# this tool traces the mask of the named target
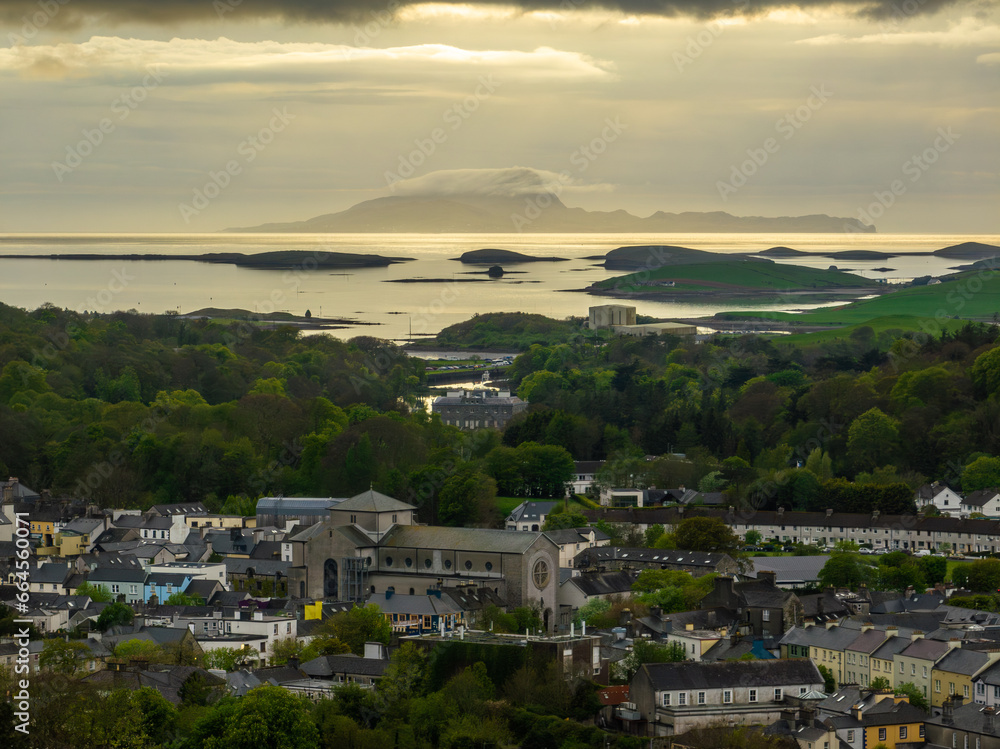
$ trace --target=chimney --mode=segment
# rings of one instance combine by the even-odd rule
[[[914,630],[910,638],[912,643],[919,639],[923,639],[925,634],[922,630]]]
[[[759,570],[757,573],[757,578],[760,582],[765,583],[772,587],[776,587],[776,572],[773,570]]]
[[[298,656],[291,656],[288,660],[288,666],[294,669],[298,669],[300,664]]]
[[[851,714],[854,719],[858,721],[862,721],[862,707],[860,703],[858,703],[851,706]]]
[[[833,512],[833,508],[827,508],[826,511],[826,518],[829,520],[832,516]]]
[[[619,622],[619,626],[626,627],[631,623],[632,613],[630,609],[626,608],[620,612]]]
[[[947,643],[949,650],[956,648],[961,647],[963,641],[959,638],[951,638]]]
[[[656,618],[661,618],[662,614],[662,607],[658,606],[651,606],[649,612],[651,617]]]
[[[995,707],[987,707],[983,710],[984,724],[984,732],[992,734],[995,733]]]
[[[954,720],[954,705],[951,698],[946,698],[942,704],[942,722],[947,725],[953,724]]]
[[[663,634],[668,634],[672,632],[673,624],[672,619],[668,617],[662,620],[663,630]]]
[[[870,630],[874,629],[874,625],[872,621],[867,621],[862,624],[861,629],[862,633],[866,632]]]
[[[800,707],[798,726],[807,728],[812,726],[814,721],[815,711],[814,707]]]
[[[914,596],[915,590],[913,586],[907,586],[904,592],[904,597],[908,599]]]
[[[777,509],[777,516],[779,520],[783,519],[784,513],[784,507],[780,505]]]

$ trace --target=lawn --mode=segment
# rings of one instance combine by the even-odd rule
[[[661,280],[671,280],[678,282],[674,290],[715,288],[723,291],[726,287],[778,291],[785,290],[878,287],[875,281],[851,273],[790,265],[747,260],[733,260],[720,262],[669,266],[609,279],[594,285],[600,288],[616,288],[622,291],[638,291],[649,290],[648,286],[638,284]]]

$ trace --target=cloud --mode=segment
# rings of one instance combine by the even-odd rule
[[[435,171],[422,176],[394,183],[394,193],[398,195],[415,196],[463,196],[516,197],[544,193],[612,191],[614,186],[603,184],[577,184],[566,176],[554,172],[525,167],[462,169]]]
[[[311,73],[318,80],[359,77],[376,78],[382,73],[395,80],[428,72],[452,73],[466,81],[472,73],[511,79],[557,81],[612,78],[611,64],[574,52],[541,47],[531,51],[509,50],[470,50],[442,44],[427,44],[381,49],[324,43],[240,42],[223,37],[214,40],[174,38],[168,41],[96,36],[85,42],[50,45],[18,45],[0,50],[0,71],[16,71],[29,76],[60,77],[118,77],[154,64],[168,75],[189,79],[199,77],[233,80],[290,77],[300,81]]]
[[[37,0],[0,0],[0,22],[17,27],[40,12],[47,17],[43,26],[79,27],[89,23],[146,23],[168,25],[189,21],[197,22],[236,19],[278,19],[288,23],[307,22],[354,23],[359,24],[392,22],[405,7],[428,4],[419,0],[391,0],[375,3],[367,0],[176,0],[50,0],[55,12],[41,10]],[[512,3],[502,0],[444,0],[433,5],[495,9],[514,8],[519,11],[544,11],[573,12],[601,9],[621,12],[628,15],[710,18],[736,16],[759,16],[775,9],[842,6],[849,15],[874,18],[891,18],[901,13],[899,0],[800,0],[791,3],[786,0],[521,0]],[[970,0],[910,0],[915,7],[912,15],[930,14],[956,3]],[[980,0],[992,5],[995,0]]]
[[[942,31],[907,31],[887,32],[851,37],[840,34],[825,35],[801,40],[796,43],[818,46],[848,45],[857,44],[935,46],[944,47],[992,46],[1000,43],[1000,26],[984,23],[978,19],[966,17]]]

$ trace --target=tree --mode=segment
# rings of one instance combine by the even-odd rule
[[[47,640],[39,657],[39,664],[42,669],[50,669],[59,673],[72,674],[76,672],[79,667],[79,661],[90,653],[90,649],[83,643],[78,641],[66,641],[62,639]]]
[[[322,625],[320,634],[332,635],[348,646],[355,655],[363,655],[365,642],[372,641],[388,645],[392,632],[391,623],[387,620],[378,606],[374,604],[363,606],[356,606],[348,611],[335,614]]]
[[[912,682],[905,682],[895,686],[894,691],[895,695],[905,696],[909,698],[910,704],[926,712],[930,709],[927,699],[923,694],[923,691]]]
[[[873,578],[874,569],[872,564],[859,555],[848,553],[833,553],[819,573],[820,584],[825,587],[831,586],[837,588],[841,587],[855,589],[862,583],[868,584]]]
[[[162,662],[164,653],[162,649],[152,641],[134,638],[129,640],[121,642],[114,648],[114,653],[115,657],[127,660],[133,658],[145,660],[152,662]]]
[[[303,652],[307,646],[303,641],[293,637],[279,639],[273,642],[271,653],[269,660],[271,666],[286,665],[291,657],[302,659]]]
[[[83,596],[89,596],[93,602],[112,602],[112,595],[109,588],[104,585],[99,585],[95,586],[85,581],[76,588],[76,595]]]
[[[761,543],[763,536],[759,531],[753,530],[748,530],[743,537],[747,545],[755,546]]]
[[[690,551],[726,553],[736,558],[743,558],[740,550],[742,542],[729,526],[719,517],[694,517],[684,519],[673,528],[673,542],[677,548]]]
[[[835,677],[832,671],[827,667],[819,664],[818,669],[824,680],[824,690],[827,694],[831,694],[836,691],[837,686]]]
[[[869,685],[872,690],[878,691],[892,688],[890,680],[885,677],[877,677],[872,679]]]
[[[476,524],[484,525],[490,521],[490,511],[494,509],[497,485],[493,478],[482,473],[472,464],[465,464],[456,473],[445,480],[438,494],[438,519],[442,525],[462,527],[466,527]]]
[[[953,573],[957,585],[960,570],[965,573],[965,586],[975,592],[991,592],[1000,590],[1000,559],[988,558],[974,561],[970,564],[957,565]]]
[[[131,702],[138,709],[142,716],[141,724],[144,733],[154,743],[160,745],[165,744],[173,733],[177,718],[177,709],[155,689],[147,686],[133,692]]]
[[[932,555],[930,556],[921,557],[916,561],[922,571],[927,585],[934,585],[945,580],[947,573],[947,561],[944,557]]]
[[[631,652],[617,664],[619,678],[629,683],[641,665],[648,663],[678,662],[687,660],[685,649],[680,643],[674,642],[665,645],[645,640],[641,638],[636,638]]]
[[[567,511],[553,512],[546,516],[546,520],[542,528],[543,531],[577,528],[586,528],[589,522],[583,514],[571,509]]]
[[[242,698],[224,697],[208,715],[196,724],[190,736],[188,745],[204,749],[319,749],[319,733],[311,717],[311,706],[307,699],[275,686],[262,686],[250,691]]]
[[[204,656],[205,667],[211,669],[219,669],[229,672],[238,670],[258,659],[257,653],[251,649],[228,647],[222,647],[207,651]]]
[[[191,596],[181,591],[176,591],[167,598],[163,603],[169,606],[197,606],[204,605],[204,599],[197,597]]]
[[[104,608],[101,612],[95,625],[97,630],[103,632],[113,626],[119,626],[131,624],[134,618],[134,612],[127,604],[120,602],[113,602]]]
[[[878,408],[871,408],[853,420],[848,431],[848,451],[856,465],[863,470],[871,470],[890,461],[895,454],[899,438],[899,422],[887,415]]]
[[[985,456],[980,456],[968,464],[963,470],[961,480],[963,492],[969,493],[983,489],[990,489],[1000,486],[1000,458]]]

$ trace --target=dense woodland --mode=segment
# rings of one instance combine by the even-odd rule
[[[325,335],[304,336],[289,327],[266,328],[129,312],[86,316],[48,306],[30,312],[0,305],[0,472],[57,495],[81,496],[103,506],[145,507],[155,502],[202,500],[212,509],[250,514],[259,495],[348,496],[371,487],[417,504],[425,522],[490,525],[499,521],[493,498],[500,496],[559,496],[575,459],[608,459],[601,481],[618,486],[695,487],[728,491],[735,502],[761,507],[903,511],[912,508],[912,489],[927,480],[942,479],[966,491],[1000,484],[1000,357],[995,326],[970,323],[956,333],[937,337],[856,329],[846,339],[810,348],[760,336],[722,337],[699,344],[670,336],[601,338],[568,324],[540,325],[530,315],[480,315],[462,326],[467,339],[513,334],[527,347],[511,367],[512,386],[532,405],[503,432],[462,433],[416,407],[424,386],[424,363],[389,343],[365,336],[344,341]]]

